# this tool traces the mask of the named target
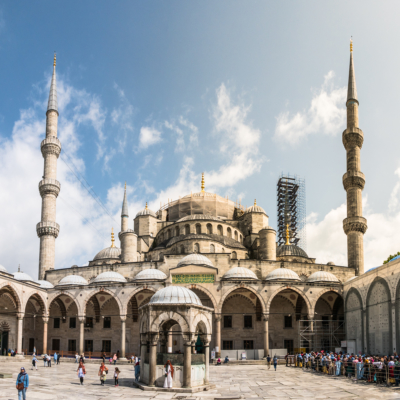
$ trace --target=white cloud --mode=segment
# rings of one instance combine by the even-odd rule
[[[168,129],[173,131],[176,135],[176,141],[175,152],[183,152],[187,150],[193,150],[194,147],[198,145],[198,128],[192,123],[181,115],[177,120],[173,119],[169,121],[164,121],[164,126]],[[184,141],[187,136],[188,140]]]
[[[280,141],[295,145],[308,136],[314,134],[336,135],[343,130],[343,124],[346,119],[345,101],[346,97],[346,87],[338,88],[333,85],[334,72],[330,71],[324,78],[324,83],[320,89],[315,91],[309,109],[299,112],[292,116],[288,112],[284,112],[278,115],[277,120],[274,138]]]
[[[161,141],[161,132],[153,127],[142,127],[140,131],[139,140],[139,148],[144,149]]]

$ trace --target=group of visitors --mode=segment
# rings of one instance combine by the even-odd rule
[[[296,365],[303,368],[310,369],[314,371],[336,376],[343,375],[349,378],[353,378],[356,380],[364,380],[368,382],[392,384],[399,386],[400,380],[400,358],[396,353],[391,356],[379,356],[347,354],[342,352],[338,353],[321,351],[321,352],[300,353],[296,355]]]
[[[13,357],[16,356],[17,352],[17,349],[8,349],[8,355]]]

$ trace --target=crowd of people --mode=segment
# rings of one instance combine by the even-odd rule
[[[314,371],[336,376],[343,375],[349,378],[353,378],[356,380],[362,380],[379,384],[394,384],[399,387],[400,379],[400,357],[396,354],[389,356],[382,356],[347,354],[342,352],[338,353],[319,351],[321,352],[300,353],[296,355],[293,360],[296,366]],[[286,356],[286,366],[291,361],[289,355]]]

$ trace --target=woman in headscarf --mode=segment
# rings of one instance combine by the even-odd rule
[[[80,384],[83,385],[84,378],[86,373],[85,367],[82,362],[78,365],[77,374],[80,380]]]
[[[167,360],[166,364],[164,365],[165,371],[164,389],[165,388],[172,388],[173,383],[174,369],[172,365],[170,360]]]
[[[106,375],[108,371],[108,369],[102,361],[99,371],[98,375],[100,378],[101,384],[103,387],[106,380]]]

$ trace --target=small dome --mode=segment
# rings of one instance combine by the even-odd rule
[[[122,275],[116,272],[112,271],[107,271],[100,274],[95,278],[93,279],[92,283],[109,282],[121,282],[126,283],[127,281]]]
[[[282,245],[277,248],[277,252],[276,255],[277,257],[284,256],[296,256],[308,258],[307,254],[304,250],[299,247],[295,245]]]
[[[176,286],[169,286],[156,292],[151,298],[149,304],[192,304],[201,306],[202,304],[198,296],[192,291],[184,287]]]
[[[307,282],[313,283],[322,282],[330,282],[339,283],[338,277],[337,279],[336,276],[331,273],[324,271],[317,271],[312,274],[308,277]]]
[[[335,263],[331,261],[327,263],[327,265],[334,266],[335,264]]]
[[[54,288],[54,285],[49,282],[45,280],[39,280],[37,281],[40,285],[40,289],[41,288],[47,289]]]
[[[0,265],[0,272],[7,272],[7,270],[4,266]]]
[[[136,216],[136,217],[149,215],[154,217],[157,218],[157,217],[156,213],[149,209],[146,202],[146,207],[142,210],[137,213]]]
[[[200,254],[196,253],[192,253],[182,258],[177,265],[177,267],[182,267],[187,265],[191,265],[204,266],[213,267],[213,265],[211,261],[206,257]]]
[[[177,222],[181,222],[193,220],[206,220],[223,221],[219,218],[208,214],[192,214],[194,215],[189,215],[182,218],[177,221]]]
[[[79,275],[68,275],[60,280],[58,284],[58,286],[65,285],[87,285],[88,283],[86,279]]]
[[[23,272],[16,272],[11,274],[14,276],[14,279],[22,281],[30,281],[34,282],[34,280],[27,274]]]
[[[265,279],[266,280],[294,280],[299,281],[301,280],[297,273],[289,269],[285,268],[278,268],[269,273]]]
[[[241,267],[234,267],[224,274],[222,278],[225,279],[258,279],[254,272],[247,268]]]
[[[250,207],[245,210],[245,214],[248,213],[253,213],[251,212],[260,213],[265,213],[263,214],[267,215],[263,208],[257,205],[255,201],[253,206]]]
[[[108,247],[98,252],[100,253],[97,253],[93,260],[94,261],[104,259],[119,259],[119,257],[121,253],[121,249],[117,247]]]
[[[157,269],[146,269],[141,271],[134,277],[134,280],[165,280],[168,276],[163,272]]]

